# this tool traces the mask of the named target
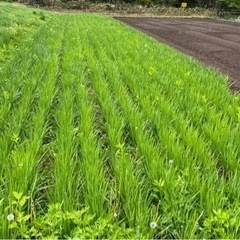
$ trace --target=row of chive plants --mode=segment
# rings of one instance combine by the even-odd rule
[[[62,57],[61,70],[61,74],[58,85],[60,91],[58,97],[59,99],[58,108],[56,108],[55,119],[57,128],[56,131],[56,138],[53,149],[53,173],[52,180],[54,184],[49,193],[50,202],[63,202],[63,210],[71,210],[80,208],[81,205],[86,204],[90,209],[90,211],[98,216],[105,216],[107,211],[105,205],[108,183],[105,176],[104,161],[99,143],[96,140],[96,135],[94,123],[93,109],[93,105],[88,96],[87,81],[85,70],[86,69],[79,37],[77,25],[78,23],[76,18],[72,15],[65,17],[71,25],[73,29],[67,28],[64,36]],[[74,49],[72,46],[76,46]]]
[[[53,172],[53,181],[54,186],[49,191],[54,194],[50,196],[50,202],[58,202],[63,201],[63,210],[65,211],[80,208],[79,204],[86,205],[96,217],[104,216],[108,213],[113,217],[118,218],[121,222],[125,220],[131,228],[135,228],[139,235],[152,236],[148,233],[149,229],[149,205],[147,201],[147,193],[142,186],[144,181],[135,177],[134,167],[131,163],[131,159],[121,145],[123,141],[122,133],[123,121],[112,105],[112,100],[104,83],[104,79],[101,75],[101,70],[95,59],[95,55],[90,53],[93,45],[89,44],[88,38],[82,34],[86,33],[84,29],[77,29],[76,25],[81,25],[83,18],[73,20],[73,16],[69,16],[69,23],[73,28],[67,30],[64,36],[60,82],[59,104],[55,114],[57,127],[56,132],[56,139],[54,151]],[[97,107],[103,116],[102,121],[106,123],[109,152],[110,156],[101,150],[101,138],[97,133],[98,129],[95,125],[100,119],[96,116],[94,111]],[[106,164],[112,165],[113,171],[107,169]],[[110,189],[110,182],[116,182],[116,186],[111,184],[114,189]],[[108,163],[105,162],[105,157],[108,157]],[[96,102],[94,103],[92,98],[95,98]],[[108,194],[107,190],[113,192]],[[63,226],[70,229],[70,226]],[[72,48],[73,45],[77,47]]]
[[[58,21],[42,26],[36,34],[34,40],[36,43],[29,48],[29,51],[23,52],[12,61],[10,66],[7,66],[1,73],[1,80],[5,80],[2,86],[3,90],[1,109],[3,118],[1,121],[1,136],[0,145],[1,151],[0,155],[1,161],[1,199],[5,199],[1,203],[1,216],[0,227],[1,238],[6,238],[14,236],[14,230],[8,228],[8,224],[6,220],[9,212],[14,213],[16,204],[14,200],[18,193],[23,196],[29,196],[27,208],[30,215],[26,217],[25,222],[35,214],[35,205],[34,201],[37,197],[42,189],[42,156],[39,154],[42,153],[44,136],[48,128],[47,123],[48,114],[55,92],[55,82],[58,71],[59,63],[59,57],[61,46],[61,40],[63,36],[62,30],[58,27],[62,22],[59,18]]]
[[[116,102],[110,91],[107,80],[104,74],[101,61],[95,61],[99,57],[95,54],[96,50],[96,40],[90,36],[87,31],[80,31],[81,37],[83,38],[84,48],[84,53],[86,57],[88,69],[90,70],[89,76],[91,80],[90,84],[96,96],[96,100],[101,112],[105,128],[103,132],[106,132],[105,140],[108,147],[106,151],[108,155],[108,163],[113,171],[109,172],[116,183],[115,195],[120,198],[118,204],[121,208],[118,205],[114,210],[115,215],[122,219],[125,215],[128,224],[132,227],[136,228],[139,233],[147,233],[149,229],[150,213],[150,207],[148,197],[148,192],[144,184],[144,179],[141,175],[140,169],[136,168],[136,159],[132,157],[127,145],[125,147],[125,138],[126,140],[125,131],[126,123],[118,107],[115,103]],[[81,24],[84,29],[88,24],[87,19]]]

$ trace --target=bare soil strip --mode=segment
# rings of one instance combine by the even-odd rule
[[[165,43],[199,60],[207,65],[214,67],[223,73],[228,74],[231,88],[240,91],[240,24],[233,22],[216,20],[197,18],[134,18],[122,17],[117,19],[126,23],[144,32],[160,41]]]

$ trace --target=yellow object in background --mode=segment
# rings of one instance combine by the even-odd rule
[[[182,8],[186,8],[187,6],[187,2],[182,2],[181,5]]]

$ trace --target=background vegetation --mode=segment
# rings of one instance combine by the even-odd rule
[[[110,8],[118,8],[122,4],[136,4],[150,7],[154,5],[156,5],[166,7],[166,6],[171,7],[181,7],[181,2],[186,2],[188,7],[214,8],[218,11],[231,11],[235,13],[239,13],[240,9],[240,0],[86,0],[88,1],[82,0],[18,0],[18,1],[34,5],[49,6],[53,6],[60,5],[65,6],[66,3],[68,7],[70,2],[72,5],[76,7],[77,6],[82,9],[87,8],[88,2],[93,3],[108,3]],[[10,2],[14,2],[16,0],[7,0]]]

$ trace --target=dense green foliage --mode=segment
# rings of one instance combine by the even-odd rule
[[[182,2],[186,2],[188,7],[194,7],[213,8],[219,10],[230,10],[237,11],[239,14],[240,8],[240,0],[20,0],[23,2],[35,5],[42,5],[46,6],[63,4],[68,3],[68,2],[72,4],[72,6],[80,5],[85,6],[86,1],[87,2],[96,3],[100,3],[104,2],[105,3],[116,4],[117,6],[122,3],[133,4],[137,4],[149,6],[160,5],[165,6],[180,7]],[[9,2],[13,2],[17,0],[8,0]]]
[[[34,32],[31,40],[22,44],[15,57],[6,63],[0,71],[0,238],[65,238],[69,237],[90,238],[236,238],[240,235],[239,189],[240,177],[240,154],[239,143],[240,121],[240,97],[228,90],[226,78],[211,69],[207,69],[192,59],[110,18],[101,15],[75,14],[57,14]]]
[[[51,14],[41,10],[35,9],[37,10],[31,9],[19,4],[11,4],[4,2],[0,2],[0,69],[7,61],[7,60],[11,58],[14,53],[15,55],[18,50],[18,46],[27,41],[29,42],[32,34]]]

